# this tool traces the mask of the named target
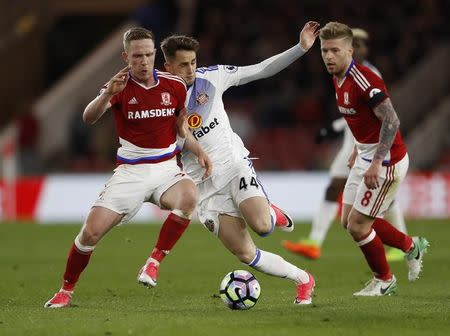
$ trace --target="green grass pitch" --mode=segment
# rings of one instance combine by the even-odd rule
[[[0,224],[0,335],[234,335],[346,335],[448,335],[450,331],[450,221],[409,221],[408,226],[411,234],[424,234],[432,244],[424,260],[424,271],[420,279],[414,283],[408,283],[405,262],[391,263],[392,269],[398,280],[399,290],[395,296],[375,298],[354,298],[351,293],[360,289],[371,276],[359,250],[344,230],[334,224],[325,242],[323,257],[317,261],[310,261],[284,251],[279,244],[282,239],[295,239],[307,233],[310,225],[298,225],[292,234],[277,232],[266,238],[255,237],[256,244],[262,249],[277,253],[302,268],[309,270],[315,275],[317,284],[313,304],[307,307],[292,305],[295,295],[295,285],[288,280],[275,278],[259,273],[242,264],[223,247],[218,240],[200,225],[192,225],[176,247],[161,266],[158,286],[150,290],[136,283],[136,275],[153,245],[160,225],[128,225],[113,229],[98,246],[87,269],[81,277],[70,308],[55,310],[44,309],[43,304],[59,288],[68,250],[80,226],[76,225],[46,226],[23,224]],[[225,273],[235,269],[247,269],[254,273],[261,284],[262,294],[256,306],[248,311],[232,311],[225,306],[217,295],[220,282]]]

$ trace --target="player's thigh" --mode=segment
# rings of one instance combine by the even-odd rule
[[[95,206],[91,208],[91,209],[86,219],[82,229],[80,238],[82,245],[92,246],[97,244],[97,243],[104,235],[121,221],[124,215],[116,212],[107,208],[99,206]]]
[[[343,227],[343,228],[347,229],[348,225],[348,223],[349,215],[353,207],[351,204],[344,204],[343,202],[342,206],[341,217],[341,224]]]
[[[258,230],[270,225],[269,201],[263,185],[252,167],[248,165],[243,165],[238,169],[237,173],[230,182],[229,186],[233,200],[238,207],[245,220],[253,229]]]
[[[182,177],[164,192],[159,199],[159,202],[162,208],[173,210],[173,209],[188,210],[193,211],[196,206],[198,197],[197,194],[197,189],[194,183],[190,178],[186,177]]]
[[[239,209],[243,217],[248,225],[254,230],[258,232],[270,228],[271,224],[271,220],[269,206],[269,202],[265,196],[252,196],[245,199],[239,203]]]
[[[365,171],[365,167],[360,166],[355,163],[355,164],[352,168],[348,177],[344,188],[342,200],[343,204],[348,204],[352,205],[354,203],[359,186],[363,180],[363,175]]]
[[[160,164],[159,165],[157,170],[155,170],[153,178],[157,180],[157,186],[148,197],[148,200],[163,209],[178,209],[181,207],[194,209],[197,201],[197,193],[195,185],[191,178],[177,165],[176,160],[170,160]]]
[[[100,207],[108,209],[118,214],[123,215],[120,223],[124,223],[130,220],[138,211],[141,207],[150,188],[146,182],[148,174],[146,167],[139,165],[121,165],[116,168],[113,175],[110,180],[106,183],[104,188],[95,202],[93,206],[96,207]]]
[[[220,228],[219,233],[219,238],[225,247],[231,252],[239,258],[242,262],[249,263],[253,260],[256,251],[256,247],[246,227],[245,221],[241,218],[225,215],[219,215]]]
[[[383,166],[380,170],[378,178],[381,187],[372,190],[368,189],[364,182],[361,182],[358,188],[353,207],[361,213],[373,218],[378,217],[382,217],[394,199],[401,183],[405,178],[409,163],[408,155],[406,157],[396,164],[388,167]]]
[[[240,218],[241,216],[239,210],[233,200],[229,191],[229,187],[225,186],[223,189],[212,194],[208,194],[209,196],[202,199],[199,203],[197,209],[197,213],[199,220],[204,226],[210,232],[217,236],[219,235],[220,227],[221,224],[219,220],[219,215],[226,215],[232,217]],[[199,188],[205,192],[204,188]],[[200,192],[200,197],[202,197],[202,192]]]

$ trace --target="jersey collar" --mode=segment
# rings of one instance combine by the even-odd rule
[[[132,77],[131,71],[129,71],[129,77],[138,85],[145,89],[150,89],[155,87],[159,85],[159,77],[158,77],[156,69],[153,69],[153,75],[155,82],[155,84],[151,86],[147,87],[147,86],[141,83]]]
[[[352,69],[355,64],[356,63],[354,59],[352,59],[352,61],[349,66],[346,72],[345,73],[345,78],[349,73],[351,69]]]

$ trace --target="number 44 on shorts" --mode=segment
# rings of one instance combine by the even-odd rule
[[[242,190],[242,189],[247,190],[248,186],[247,182],[245,178],[246,177],[241,177],[239,185],[239,189]],[[253,175],[250,180],[250,186],[255,186],[253,187],[259,188],[257,181]]]

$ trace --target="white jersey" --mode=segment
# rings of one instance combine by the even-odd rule
[[[222,98],[223,93],[230,87],[244,84],[254,80],[271,76],[280,71],[304,54],[305,51],[297,45],[284,52],[255,65],[241,67],[230,65],[216,65],[197,69],[195,82],[188,88],[186,102],[188,125],[195,139],[199,141],[205,151],[209,156],[213,165],[212,177],[228,173],[235,164],[242,161],[249,153],[241,139],[231,128],[228,116],[225,110]],[[204,172],[202,167],[198,164],[196,156],[185,149],[182,153],[182,161],[184,170],[193,178],[196,183],[200,182]],[[225,179],[220,179],[226,183]]]

